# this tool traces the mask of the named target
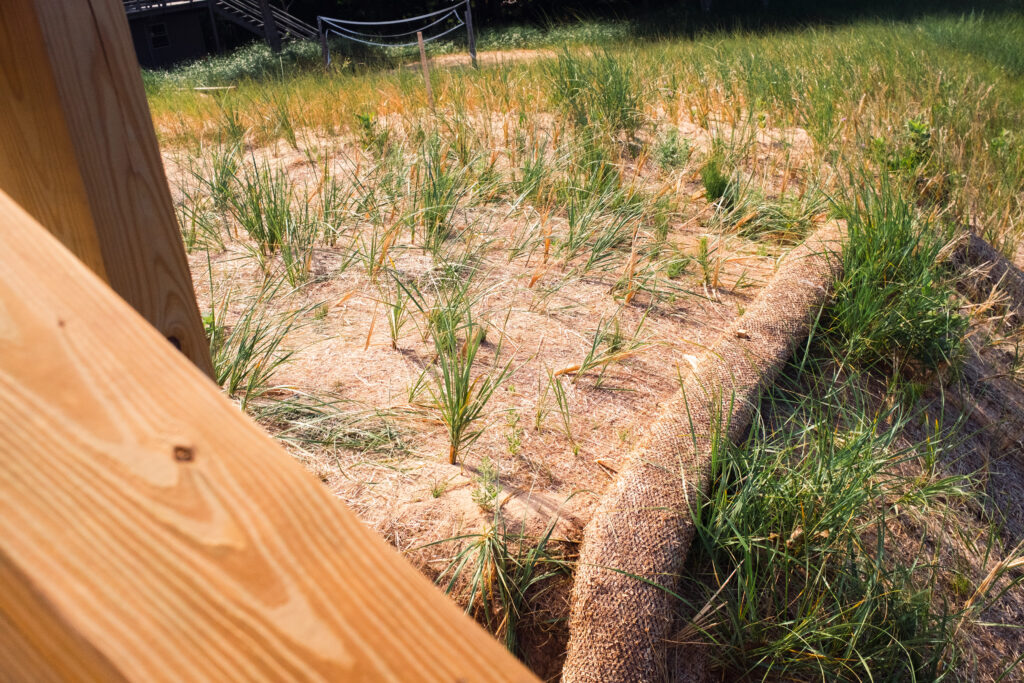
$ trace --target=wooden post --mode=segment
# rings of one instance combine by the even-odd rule
[[[1,0],[0,5],[0,143],[0,187],[47,228],[207,374],[212,374],[208,345],[196,303],[187,262],[122,3],[115,0]]]
[[[421,61],[422,69],[427,93],[431,108],[435,107],[430,78],[428,62],[426,56],[424,43],[422,33],[422,31],[417,31],[417,39]]]
[[[145,681],[269,680],[392,681],[535,681],[526,669],[369,528],[163,340],[161,336],[21,208],[0,191],[0,676],[11,683],[60,680]]]
[[[281,39],[273,13],[268,0],[259,0],[261,9],[263,22],[264,36],[267,43],[275,53],[281,51]]]
[[[208,12],[211,28],[213,34],[216,52],[220,54],[222,50],[219,38],[219,34],[216,22],[216,16],[214,10],[214,3],[212,1],[207,2]]]
[[[330,59],[329,48],[327,38],[327,33],[322,21],[318,16],[317,24],[321,48],[322,57],[325,68],[329,68],[330,64]]]
[[[478,68],[476,46],[471,7],[471,0],[466,0],[465,20],[466,22],[468,37],[468,47],[471,58],[472,65],[474,68]]]

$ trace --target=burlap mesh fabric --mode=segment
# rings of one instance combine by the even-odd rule
[[[996,289],[1003,293],[1006,309],[1007,322],[1012,326],[1024,325],[1024,272],[978,235],[968,232],[963,238],[951,258],[952,266],[965,276],[961,284],[968,296],[976,301],[983,301],[992,289]]]
[[[664,680],[672,678],[666,667],[667,640],[673,623],[672,596],[647,581],[677,592],[680,573],[694,534],[689,512],[707,483],[713,438],[739,439],[748,428],[759,393],[770,384],[808,331],[811,318],[826,300],[839,265],[835,254],[841,229],[828,225],[788,255],[779,270],[745,314],[735,321],[700,359],[694,372],[686,378],[678,397],[665,406],[600,503],[585,531],[572,595],[569,647],[562,680],[567,683]]]

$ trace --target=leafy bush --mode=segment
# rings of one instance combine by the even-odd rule
[[[296,70],[306,70],[323,67],[320,46],[314,41],[286,41],[281,52],[275,55],[265,43],[254,42],[229,54],[212,56],[165,71],[143,71],[143,80],[149,93],[164,87],[226,86],[249,80],[276,79],[293,76]]]
[[[683,167],[689,159],[692,151],[688,141],[679,139],[678,129],[673,127],[669,129],[657,143],[656,154],[657,161],[660,167],[665,170]]]

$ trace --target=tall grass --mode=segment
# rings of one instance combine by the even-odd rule
[[[320,235],[320,222],[310,214],[308,202],[298,201],[288,176],[283,170],[271,168],[268,163],[258,164],[254,159],[251,166],[234,178],[238,191],[229,197],[230,210],[235,220],[255,243],[257,256],[266,270],[268,258],[279,252],[287,280],[294,286],[306,280],[310,272],[314,248]]]
[[[460,168],[451,160],[438,135],[434,134],[428,137],[421,146],[419,159],[413,166],[413,184],[410,197],[413,225],[422,228],[422,242],[425,248],[432,252],[438,252],[448,238],[452,236],[454,214],[470,191],[470,183],[464,168]]]
[[[204,317],[214,371],[215,380],[233,397],[238,399],[243,409],[272,389],[271,382],[278,369],[288,361],[296,351],[284,345],[287,335],[302,324],[301,318],[311,307],[302,307],[282,313],[272,313],[269,309],[270,304],[282,291],[283,283],[282,279],[267,279],[257,293],[241,302],[241,311],[233,315],[234,301],[229,290]]]
[[[872,138],[882,138],[886,147],[895,148],[909,121],[926,121],[930,131],[928,175],[921,178],[921,187],[934,194],[937,179],[946,178],[940,197],[996,244],[1011,249],[1024,221],[1024,141],[1012,132],[1021,128],[1024,93],[1015,64],[1024,58],[1013,39],[1023,24],[1019,14],[935,17],[904,25],[866,20],[842,26],[771,33],[723,33],[693,41],[670,40],[619,44],[590,52],[571,48],[555,60],[470,72],[436,72],[440,111],[484,112],[533,111],[546,100],[588,128],[639,130],[653,111],[673,122],[686,117],[710,128],[754,121],[777,127],[802,126],[811,134],[821,160],[851,169],[870,154]],[[251,73],[261,80],[246,80],[244,67],[223,76],[238,88],[220,103],[182,88],[183,83],[200,84],[213,64],[151,77],[151,102],[162,138],[167,141],[226,140],[263,130],[279,104],[290,109],[289,119],[332,135],[339,129],[338,110],[397,114],[412,122],[417,108],[409,73],[342,69],[328,74],[316,69],[290,69],[288,53],[280,60],[266,56]],[[222,117],[222,109],[230,112],[232,135],[208,122]],[[986,43],[984,36],[1000,37]]]
[[[968,477],[943,475],[937,465],[949,445],[938,429],[920,442],[907,442],[903,429],[922,417],[897,402],[882,409],[866,390],[865,377],[819,361],[813,341],[803,361],[763,401],[748,438],[739,444],[716,439],[712,453],[712,492],[695,516],[696,537],[687,575],[700,589],[693,605],[696,616],[676,639],[709,643],[708,654],[732,676],[808,680],[954,680],[964,643],[956,637],[961,624],[979,619],[986,606],[1022,581],[1006,568],[1020,561],[1019,548],[991,570],[993,578],[980,581],[976,600],[963,600],[973,589],[961,587],[963,563],[982,562],[981,577],[995,540],[957,534],[956,511],[966,512],[977,496]],[[970,557],[955,558],[961,547]]]
[[[835,294],[827,324],[829,334],[836,342],[836,352],[843,362],[863,367],[883,366],[898,371],[913,363],[928,369],[957,360],[968,321],[957,310],[951,285],[940,256],[952,234],[939,224],[931,222],[883,175],[872,188],[867,178],[851,178],[852,189],[841,202],[840,214],[847,219],[848,242],[842,254],[844,274],[835,287]]]
[[[612,133],[622,132],[632,138],[644,123],[643,109],[645,92],[632,61],[627,57],[605,50],[594,56],[563,49],[556,59],[547,66],[552,98],[577,126],[600,126]]]
[[[459,462],[460,454],[482,434],[483,428],[478,423],[485,415],[486,406],[497,389],[512,373],[512,360],[502,360],[502,342],[494,346],[491,362],[482,364],[476,362],[483,347],[489,330],[474,317],[473,271],[471,267],[448,263],[439,276],[426,290],[415,284],[396,279],[396,284],[426,319],[426,330],[432,342],[435,356],[432,366],[427,368],[430,379],[428,386],[433,407],[448,433],[449,445],[448,462],[453,465]]]

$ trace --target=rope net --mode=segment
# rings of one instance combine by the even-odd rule
[[[355,21],[323,16],[318,16],[318,23],[321,33],[325,38],[333,35],[357,43],[374,47],[407,47],[417,45],[416,34],[422,32],[424,43],[431,42],[448,35],[467,25],[466,14],[469,10],[469,0],[462,0],[451,6],[413,17],[386,21]],[[396,30],[409,26],[408,30]],[[373,28],[383,29],[374,32]],[[329,53],[326,57],[330,63]],[[412,37],[412,40],[401,40]],[[428,35],[431,29],[435,30]]]

